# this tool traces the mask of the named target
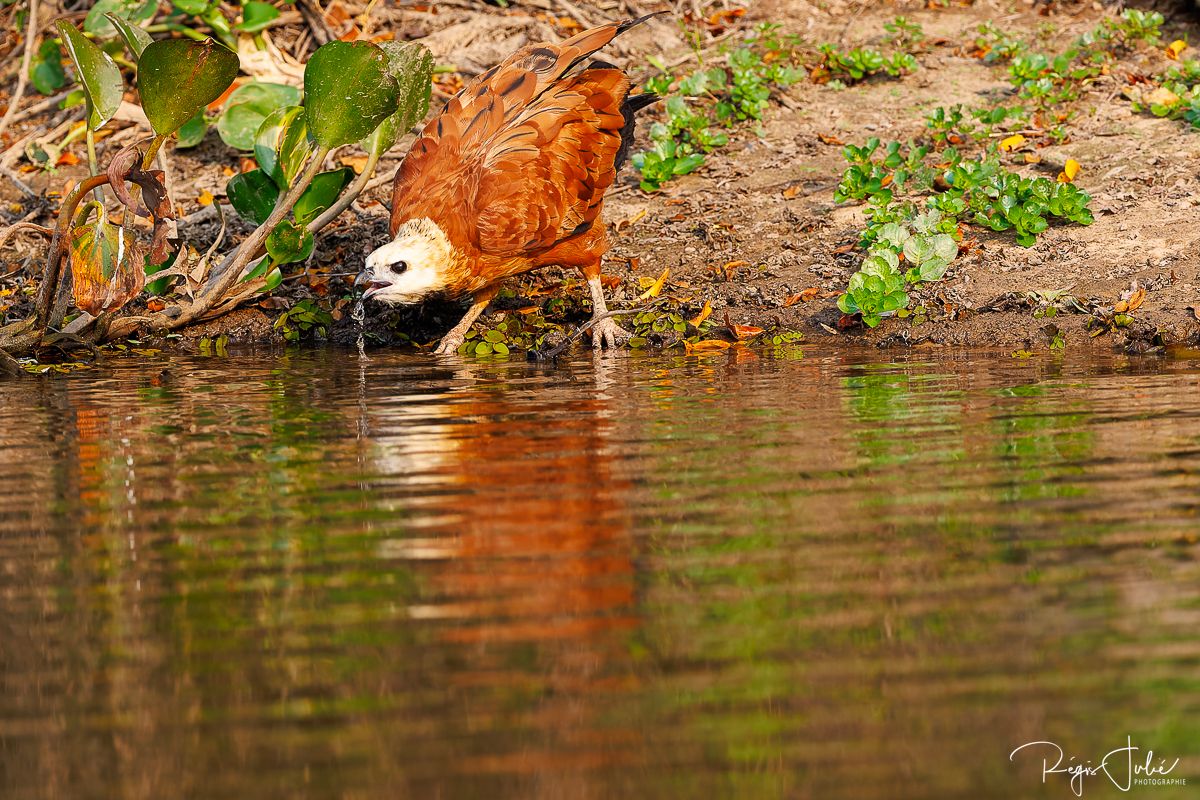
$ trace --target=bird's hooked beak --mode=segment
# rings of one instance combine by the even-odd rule
[[[375,280],[372,270],[367,269],[357,275],[354,286],[365,286],[365,290],[363,296],[363,300],[368,299],[374,294],[392,285],[391,282]]]

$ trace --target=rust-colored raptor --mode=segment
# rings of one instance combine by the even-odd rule
[[[630,94],[630,79],[619,67],[588,59],[615,37],[648,17],[592,28],[560,43],[528,45],[470,82],[426,126],[409,151],[394,181],[390,241],[370,254],[358,282],[367,286],[365,296],[392,303],[416,303],[431,295],[472,298],[472,307],[439,344],[438,353],[454,352],[505,278],[549,265],[578,268],[589,284],[596,318],[592,331],[594,346],[614,346],[627,335],[608,316],[600,280],[601,259],[609,247],[602,218],[604,194],[612,184],[631,144],[634,112],[657,99],[654,94]]]

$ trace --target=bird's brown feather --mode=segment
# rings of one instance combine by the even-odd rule
[[[453,245],[467,257],[452,280],[451,293],[474,293],[508,276],[550,263],[572,266],[598,265],[607,245],[599,219],[603,196],[615,179],[615,164],[626,122],[622,108],[631,84],[619,69],[603,65],[577,70],[577,66],[631,24],[615,23],[581,33],[557,45],[528,45],[466,85],[423,130],[399,170],[393,187],[392,232],[408,219],[428,217],[442,227]]]

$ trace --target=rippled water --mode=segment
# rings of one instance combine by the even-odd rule
[[[1173,760],[1186,787],[1133,787],[1132,796],[1194,797],[1200,780],[1200,361],[1015,359],[1003,354],[838,355],[616,356],[549,369],[521,364],[436,364],[427,357],[331,350],[280,355],[116,360],[83,375],[0,383],[0,797],[856,798],[1072,796],[1065,775],[1042,776],[1041,754],[1008,756],[1021,743],[1049,739],[1084,761],[1131,742]],[[1103,775],[1085,779],[1084,797],[1125,797]]]

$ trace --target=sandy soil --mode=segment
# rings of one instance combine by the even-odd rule
[[[1194,342],[1200,329],[1190,309],[1197,302],[1200,200],[1196,163],[1200,134],[1181,123],[1138,114],[1119,94],[1127,74],[1147,74],[1164,66],[1159,53],[1133,55],[1089,90],[1069,128],[1069,141],[1040,150],[1042,164],[1028,168],[1053,176],[1068,157],[1084,165],[1076,183],[1091,194],[1097,221],[1089,227],[1052,226],[1032,249],[1017,246],[1010,235],[969,227],[979,246],[957,262],[945,279],[918,292],[927,320],[889,319],[875,329],[839,329],[835,299],[862,256],[846,247],[856,241],[863,218],[859,207],[834,203],[833,194],[844,165],[840,145],[825,143],[821,137],[859,144],[871,136],[903,140],[925,137],[924,114],[934,106],[960,103],[973,107],[1003,101],[1010,91],[1004,71],[963,53],[979,23],[988,20],[1055,53],[1111,12],[1098,4],[1068,3],[1037,4],[989,2],[929,9],[917,4],[758,0],[742,22],[776,21],[810,43],[879,44],[885,22],[900,13],[921,24],[934,44],[918,55],[922,69],[903,80],[878,80],[839,90],[802,81],[778,99],[757,131],[747,125],[697,173],[677,180],[655,195],[639,191],[631,168],[622,175],[606,206],[613,246],[605,271],[624,280],[614,294],[618,301],[636,297],[639,276],[656,276],[669,266],[672,290],[740,323],[793,327],[809,338],[885,345],[956,344],[1046,348],[1048,323],[1011,294],[1066,289],[1078,297],[1111,305],[1134,279],[1149,291],[1130,331],[1096,339],[1098,346],[1146,349],[1157,342]],[[402,37],[437,32],[429,43],[437,56],[471,70],[529,39],[557,35],[545,16],[518,8],[487,12],[488,35],[478,35],[478,12],[447,7],[436,21],[428,13],[399,9],[391,21]],[[386,187],[379,187],[320,241],[314,262],[334,272],[334,291],[386,235]],[[176,192],[186,213],[200,210],[195,200],[204,190],[220,196],[236,156],[211,133],[202,147],[179,155]],[[688,52],[677,30],[665,23],[631,33],[611,56],[639,74],[649,54],[677,60]],[[418,341],[453,324],[458,307],[436,304],[415,312],[372,311],[375,326],[410,326]],[[1185,7],[1159,7],[1168,16],[1167,37],[1200,41],[1200,18]],[[1087,314],[1060,314],[1053,321],[1070,344],[1087,342]],[[267,309],[239,314],[235,331],[248,338],[269,334],[270,326],[246,317],[276,313]],[[32,242],[21,242],[0,256],[0,276],[14,271],[32,251]],[[22,176],[39,192],[80,171],[62,167],[54,177],[36,174]],[[201,247],[216,233],[212,221],[192,225],[186,232]],[[815,300],[787,305],[786,299],[811,287],[821,290]],[[20,202],[20,195],[1,179],[3,201]],[[605,11],[579,4],[595,21],[606,17]],[[445,31],[454,22],[464,23],[457,33]],[[336,315],[349,318],[343,303]]]

